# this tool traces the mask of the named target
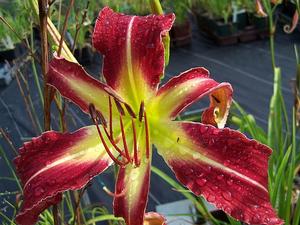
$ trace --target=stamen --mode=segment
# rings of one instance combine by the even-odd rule
[[[97,110],[96,109],[94,105],[94,104],[91,103],[89,106],[89,112],[91,117],[93,121],[93,122],[98,124],[99,122],[104,126],[106,127],[107,126],[107,122],[106,122],[105,118],[101,112]]]
[[[150,142],[149,129],[147,120],[146,111],[144,111],[144,120],[145,128],[146,144],[146,156],[148,160],[150,153]]]
[[[98,122],[94,119],[97,117],[97,116],[95,112],[96,112],[94,104],[90,103],[89,106],[89,113],[94,123]]]
[[[113,136],[112,121],[112,107],[111,96],[109,96],[109,126],[110,132],[110,136],[113,140]]]
[[[140,105],[139,114],[139,121],[141,122],[143,118],[144,112],[144,101],[142,101]]]
[[[96,126],[99,136],[104,147],[107,153],[114,162],[119,165],[122,166],[126,165],[127,163],[121,161],[116,158],[112,153],[106,143],[104,139],[98,124],[99,121],[102,122],[106,122],[105,120],[103,116],[100,112],[96,110],[94,105],[92,103],[89,105],[89,109],[92,120]],[[101,115],[103,118],[101,119]],[[104,119],[104,121],[102,121],[100,120],[102,120]],[[104,124],[102,123],[103,125],[104,128]]]
[[[114,140],[115,139],[112,139],[109,135],[108,131],[104,126],[104,130],[106,135],[110,142],[113,146],[117,152],[127,159],[126,163],[127,163],[130,161],[130,157],[129,159],[125,153],[124,155],[124,152],[119,148]]]
[[[105,118],[101,112],[97,110],[96,111],[97,119],[106,129],[107,125],[107,122]]]
[[[125,106],[127,111],[130,115],[132,118],[136,118],[136,115],[132,108],[131,108],[129,104],[125,103],[124,104]]]
[[[123,162],[117,159],[112,153],[106,143],[104,139],[100,130],[99,126],[96,123],[97,130],[100,137],[102,143],[106,151],[112,160],[117,164],[121,166],[124,166],[128,163],[124,162]]]
[[[122,119],[122,117],[120,114],[120,126],[122,135],[122,139],[125,153],[126,156],[125,156],[131,163],[132,161],[132,159],[130,157],[127,144],[126,139],[125,132]]]
[[[140,164],[140,162],[138,158],[137,140],[136,130],[135,123],[134,119],[132,119],[132,126],[133,134],[134,154],[134,162],[136,166],[139,166]]]
[[[118,110],[121,115],[124,116],[125,114],[125,112],[120,102],[115,98],[114,99],[115,103]]]

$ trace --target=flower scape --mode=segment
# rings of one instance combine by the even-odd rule
[[[208,70],[202,67],[194,68],[170,79],[166,84],[159,86],[164,70],[164,48],[162,38],[171,28],[175,18],[174,14],[163,15],[133,16],[116,13],[107,7],[101,10],[97,19],[93,35],[93,46],[104,56],[103,71],[106,83],[102,83],[88,75],[83,68],[78,64],[56,56],[49,62],[48,78],[47,83],[57,89],[61,95],[70,100],[91,117],[93,124],[82,128],[72,133],[62,133],[54,131],[48,131],[26,143],[20,148],[19,155],[14,162],[23,186],[23,202],[16,219],[19,225],[28,225],[36,223],[41,212],[52,205],[56,204],[61,200],[63,191],[81,189],[94,177],[101,173],[114,163],[119,166],[113,205],[115,216],[124,218],[127,225],[157,224],[165,224],[164,217],[156,213],[145,213],[149,188],[153,144],[175,174],[178,180],[196,195],[203,196],[206,200],[236,219],[251,224],[282,224],[269,200],[268,185],[268,159],[272,152],[270,148],[254,140],[249,139],[240,132],[224,127],[232,100],[232,86],[228,83],[218,83],[210,77]],[[180,121],[175,118],[190,105],[205,96],[209,96],[210,105],[203,113],[201,123]]]

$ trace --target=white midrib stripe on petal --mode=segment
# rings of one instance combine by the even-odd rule
[[[132,35],[131,37],[132,31],[133,23],[136,17],[134,16],[133,16],[130,21],[128,27],[126,37],[126,54],[127,70],[129,81],[131,88],[133,94],[136,102],[138,102],[138,97],[136,91],[137,90],[134,78],[133,70],[132,65],[132,54],[131,41]]]
[[[183,156],[186,155],[191,155],[189,156],[193,158],[192,159],[201,161],[204,165],[205,164],[209,166],[212,166],[221,170],[225,171],[225,172],[233,174],[242,179],[258,187],[264,191],[267,192],[269,191],[262,185],[258,182],[234,170],[228,167],[227,167],[220,163],[200,153],[195,151],[191,151],[191,148],[181,145],[180,150],[177,148]],[[164,144],[167,144],[169,149],[172,149],[172,146],[174,146],[174,141],[170,137],[166,136],[165,135]],[[177,158],[179,160],[184,160],[182,157],[181,159],[179,155],[174,155],[170,156],[173,158]],[[200,148],[196,146],[195,145],[193,149],[195,149]],[[158,143],[157,147],[160,148]]]
[[[101,151],[98,149],[102,147],[100,146],[96,146],[87,149],[83,151],[80,151],[76,153],[65,156],[47,165],[43,168],[34,174],[29,178],[25,184],[23,189],[25,190],[27,185],[36,177],[46,171],[59,165],[67,163],[67,162],[79,157],[83,155],[90,154],[87,152],[94,151],[95,151],[96,148],[98,152],[99,150],[99,156],[100,156],[102,151]],[[97,158],[93,158],[92,162],[93,161],[97,160],[98,156]],[[79,159],[78,161],[80,161]]]

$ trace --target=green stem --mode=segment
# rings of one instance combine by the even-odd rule
[[[17,183],[19,190],[23,191],[22,190],[22,188],[13,168],[4,151],[1,145],[0,146],[0,156],[1,154],[3,158],[6,163],[11,171],[12,174],[14,178]]]
[[[33,73],[36,86],[38,90],[39,96],[42,103],[44,106],[44,102],[43,95],[39,80],[38,75],[36,68],[36,66],[33,58],[31,58],[32,69]],[[30,37],[31,43],[31,48],[33,52],[34,50],[34,40],[33,35],[32,22],[31,24],[31,33]]]

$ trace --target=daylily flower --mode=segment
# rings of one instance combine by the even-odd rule
[[[88,75],[80,65],[55,56],[49,66],[48,83],[57,89],[62,95],[75,103],[85,112],[91,115],[94,125],[84,127],[72,133],[47,132],[27,143],[20,149],[20,154],[14,161],[23,185],[24,201],[16,219],[19,224],[33,224],[43,210],[60,201],[62,193],[67,190],[74,190],[82,188],[92,179],[114,163],[120,166],[115,188],[114,205],[114,214],[124,218],[127,225],[163,224],[163,218],[154,213],[145,214],[149,188],[152,151],[153,144],[173,171],[180,182],[197,195],[201,195],[217,207],[237,219],[252,224],[283,224],[269,202],[267,168],[271,149],[266,146],[248,138],[237,131],[224,127],[232,99],[232,89],[230,83],[219,83],[210,78],[208,71],[201,67],[191,69],[173,78],[158,89],[160,79],[164,71],[164,49],[162,43],[162,37],[171,27],[175,18],[173,14],[161,16],[153,15],[142,17],[116,13],[105,7],[98,16],[93,35],[93,46],[104,55],[103,73],[107,83],[102,83]],[[176,117],[191,104],[207,95],[210,97],[210,106],[203,114],[203,123],[175,121]]]

